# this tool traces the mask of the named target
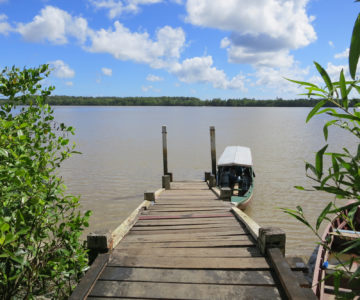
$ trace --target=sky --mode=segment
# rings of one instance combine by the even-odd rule
[[[342,68],[348,76],[348,50],[353,26],[360,9],[360,4],[350,0],[75,0],[0,0],[0,68],[14,66],[21,67],[35,67],[45,63],[50,65],[52,72],[46,83],[57,87],[52,94],[79,96],[116,96],[120,97],[135,96],[183,96],[204,99],[222,98],[291,99],[300,98],[301,89],[283,78],[309,81],[324,86],[312,62],[318,61],[336,81]]]

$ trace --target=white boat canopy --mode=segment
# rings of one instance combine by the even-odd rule
[[[250,148],[241,146],[229,146],[227,147],[226,147],[220,158],[218,162],[218,166],[252,166],[252,157]]]

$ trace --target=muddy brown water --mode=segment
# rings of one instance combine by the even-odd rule
[[[307,192],[296,190],[293,185],[308,185],[312,183],[305,177],[304,166],[305,161],[313,162],[315,152],[325,144],[322,134],[322,127],[328,119],[327,116],[318,116],[306,125],[305,120],[310,108],[225,108],[202,107],[55,107],[56,120],[76,127],[76,135],[72,138],[78,145],[77,150],[81,151],[83,155],[76,155],[62,165],[60,172],[70,193],[81,196],[82,210],[92,209],[93,213],[90,222],[90,228],[85,232],[111,230],[115,228],[142,202],[144,191],[155,190],[161,186],[162,166],[162,147],[161,126],[166,124],[168,133],[168,159],[169,171],[173,173],[175,180],[203,180],[204,171],[211,171],[209,126],[216,126],[216,147],[218,159],[226,145],[243,145],[251,148],[256,176],[254,197],[246,212],[261,226],[278,226],[287,233],[287,254],[309,256],[314,249],[316,240],[313,234],[300,223],[281,211],[281,207],[294,208],[298,205],[302,206],[307,217],[313,224],[322,209],[333,198],[326,194],[315,192]],[[357,146],[353,139],[338,129],[331,129],[329,135],[329,141],[332,150],[338,149],[347,144],[351,150]]]

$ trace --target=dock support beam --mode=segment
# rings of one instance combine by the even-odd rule
[[[169,173],[168,170],[168,166],[167,149],[167,133],[166,126],[162,126],[162,135],[163,153],[163,167],[164,175],[169,175],[170,177],[170,182],[174,181],[173,180],[172,173]]]
[[[212,173],[215,177],[216,179],[216,151],[215,134],[215,128],[214,126],[210,126],[210,135],[211,153],[211,159],[212,169]]]
[[[205,182],[209,180],[210,178],[211,173],[209,172],[205,172],[204,176],[205,178],[204,177],[205,181],[204,179]]]

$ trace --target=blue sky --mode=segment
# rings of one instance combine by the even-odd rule
[[[241,98],[272,99],[276,97],[287,99],[297,98],[301,91],[293,84],[286,81],[283,77],[301,80],[309,80],[322,85],[313,65],[313,60],[319,61],[335,80],[342,68],[347,72],[347,51],[354,22],[360,10],[360,4],[350,0],[78,0],[74,1],[38,0],[0,0],[0,68],[15,65],[33,67],[48,62],[54,70],[48,82],[57,86],[54,94],[84,96],[192,96],[204,99],[223,98]]]

